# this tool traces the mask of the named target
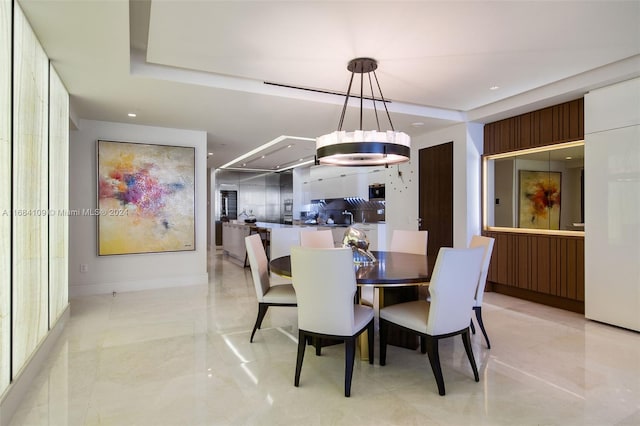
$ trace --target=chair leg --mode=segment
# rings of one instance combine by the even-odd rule
[[[491,348],[490,342],[483,323],[481,310],[481,306],[478,306],[473,308],[475,312],[476,318],[479,326],[483,334],[487,344],[488,349],[492,349]]]
[[[426,337],[426,344],[428,357],[437,383],[439,393],[441,396],[445,395],[445,389],[441,366],[439,357],[438,340],[431,337]]]
[[[470,327],[472,334],[475,334],[476,333],[474,323],[473,325],[473,320],[470,320]]]
[[[315,347],[316,356],[320,356],[321,354],[322,343],[322,339],[320,338],[313,338],[313,343]]]
[[[267,312],[268,308],[269,305],[265,304],[259,303],[258,310],[257,318],[253,329],[250,338],[250,342],[252,342],[255,334],[256,330],[260,328],[263,320]]]
[[[386,364],[386,360],[387,340],[388,326],[386,321],[380,318],[379,327],[379,334],[380,354],[380,358],[379,362],[382,367]]]
[[[369,324],[367,328],[368,338],[369,364],[373,364],[374,362],[374,320],[372,320]]]
[[[427,353],[426,342],[426,337],[422,336],[420,336],[420,345],[422,355]]]
[[[474,356],[472,350],[470,337],[469,330],[466,330],[461,334],[464,346],[474,374],[474,378],[476,382],[479,382],[479,376]]]
[[[297,357],[295,375],[294,386],[299,387],[299,382],[302,366],[305,351],[306,343],[306,338],[305,333],[301,330],[299,330],[298,345]]]
[[[355,336],[354,338],[345,339],[345,397],[349,397],[350,395],[351,386],[353,371],[355,356]]]

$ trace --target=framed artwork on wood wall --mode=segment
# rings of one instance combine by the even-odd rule
[[[111,255],[187,251],[195,251],[195,148],[187,147],[98,140],[97,145],[97,209],[88,213],[97,217],[98,256]]]
[[[519,175],[519,227],[524,228],[558,230],[560,229],[561,188],[561,172],[537,171],[520,170]]]

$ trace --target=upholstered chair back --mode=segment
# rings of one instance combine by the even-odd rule
[[[302,230],[300,232],[300,245],[304,247],[317,248],[334,248],[334,245],[332,231],[327,229],[323,230],[310,231]]]
[[[256,292],[258,302],[263,302],[264,295],[266,294],[270,286],[268,266],[268,260],[264,248],[260,234],[254,234],[249,236],[245,237],[246,248]]]
[[[455,249],[442,247],[439,251],[431,278],[429,289],[431,299],[427,325],[427,333],[434,336],[456,332],[469,327],[474,299],[481,268],[484,251],[484,247]]]
[[[409,253],[413,254],[426,255],[427,251],[428,231],[423,231],[393,230],[392,239],[390,247],[390,251],[397,252]]]
[[[325,334],[339,336],[351,336],[354,332],[354,298],[356,290],[356,280],[352,252],[351,248],[334,248],[328,249],[300,247],[291,247],[292,282],[297,296],[298,306],[298,328],[305,330]]]
[[[474,306],[482,306],[484,291],[486,284],[491,258],[495,240],[494,238],[477,235],[473,235],[469,245],[470,248],[483,247],[484,249],[482,268],[477,287],[475,295],[475,301]]]

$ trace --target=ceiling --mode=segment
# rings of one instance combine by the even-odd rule
[[[377,75],[395,127],[418,139],[424,133],[465,121],[484,123],[579,97],[590,90],[640,75],[640,1],[594,1],[341,1],[260,1],[118,0],[68,1],[20,0],[19,2],[69,92],[73,119],[98,120],[207,131],[208,166],[220,167],[268,142],[271,146],[231,165],[253,169],[278,170],[314,158],[314,137],[336,130],[345,95],[350,74],[345,67],[351,58],[372,57],[378,61]],[[346,115],[344,129],[357,128],[358,110],[353,102]],[[372,110],[365,109],[365,127],[376,128]],[[386,115],[380,114],[382,130],[388,129]]]

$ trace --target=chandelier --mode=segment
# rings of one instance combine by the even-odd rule
[[[377,60],[370,58],[355,58],[350,61],[346,69],[352,72],[337,131],[316,138],[316,154],[318,164],[342,166],[369,166],[397,164],[408,161],[410,157],[410,138],[406,133],[395,131],[375,71],[377,67]],[[359,129],[352,131],[343,131],[342,128],[349,98],[355,74],[360,74],[360,114]],[[367,74],[377,126],[377,130],[363,130],[364,77]],[[381,131],[371,75],[372,73],[389,122],[391,130]]]

